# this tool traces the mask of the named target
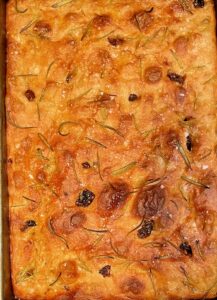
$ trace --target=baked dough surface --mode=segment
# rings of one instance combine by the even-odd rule
[[[197,299],[214,298],[217,293],[217,185],[216,110],[216,50],[214,9],[212,1],[140,0],[10,0],[7,6],[7,29],[8,47],[6,108],[7,112],[8,180],[10,207],[12,277],[15,295],[20,299],[31,300],[82,300],[108,300]]]

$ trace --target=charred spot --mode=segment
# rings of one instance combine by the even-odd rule
[[[103,28],[109,24],[111,23],[111,19],[109,15],[103,14],[105,15],[99,15],[95,16],[92,22],[93,26],[99,29]]]
[[[69,234],[73,232],[84,224],[86,220],[86,215],[82,212],[78,211],[76,212],[64,212],[61,214],[54,216],[52,220],[52,224],[57,234]]]
[[[184,242],[180,244],[179,249],[187,256],[192,256],[193,254],[191,246],[187,243],[189,242]]]
[[[144,284],[137,278],[133,276],[126,279],[122,282],[122,284],[121,288],[124,293],[131,293],[135,295],[141,294],[144,289]]]
[[[108,37],[108,41],[112,46],[116,47],[123,44],[124,43],[124,39],[122,38],[115,37],[117,38]]]
[[[177,103],[183,104],[186,98],[187,94],[187,92],[185,88],[181,86],[177,86],[175,90],[175,99]]]
[[[52,29],[50,24],[46,22],[42,21],[38,21],[35,25],[33,29],[34,32],[41,37],[46,37],[51,33]]]
[[[152,10],[148,12],[148,11],[143,10],[141,11],[135,12],[131,18],[131,22],[141,31],[145,31],[152,25],[154,17],[151,15]]]
[[[28,228],[37,226],[36,222],[33,220],[27,220],[21,228],[20,230],[23,232],[27,230]]]
[[[110,277],[111,273],[110,275],[111,271],[111,266],[109,265],[107,265],[103,267],[99,270],[99,274],[100,274],[104,277]]]
[[[12,158],[10,158],[7,160],[8,164],[12,164],[13,162]]]
[[[197,8],[203,8],[205,5],[205,1],[203,0],[194,0],[193,3],[194,7]]]
[[[148,189],[143,189],[138,193],[136,201],[136,213],[141,217],[147,218],[147,219],[152,217],[156,215],[162,208],[165,202],[165,193],[164,189],[161,189],[160,186],[156,186],[152,188],[147,190]]]
[[[36,98],[35,94],[32,90],[28,89],[27,91],[26,89],[25,96],[28,100],[30,102],[34,101],[35,97]]]
[[[72,73],[68,73],[66,77],[66,83],[70,84],[69,83],[73,80],[73,74]]]
[[[192,151],[192,140],[191,135],[188,135],[186,138],[186,147],[188,151]]]
[[[146,83],[151,84],[155,84],[159,82],[161,80],[162,76],[162,69],[160,67],[156,66],[150,66],[152,67],[148,67],[145,71],[144,78]]]
[[[99,196],[98,203],[97,202],[98,207],[98,211],[101,216],[111,216],[113,213],[115,211],[124,204],[129,194],[129,188],[128,184],[122,181],[117,181],[109,184],[104,187]]]
[[[193,117],[191,116],[187,116],[182,120],[185,122],[187,122],[193,119]]]
[[[148,238],[146,237],[150,236],[152,231],[154,227],[154,221],[152,220],[147,220],[147,221],[145,220],[143,224],[142,223],[142,227],[137,231],[137,236],[141,239]]]
[[[74,279],[78,277],[78,271],[76,262],[72,260],[67,260],[60,263],[58,269],[61,273],[61,280],[66,284],[74,281]]]
[[[84,169],[88,169],[91,168],[91,164],[90,166],[89,162],[84,162],[83,161],[82,166]]]
[[[130,94],[128,98],[129,101],[131,102],[135,101],[139,99],[138,95],[134,94]]]
[[[167,76],[170,80],[178,83],[182,85],[184,84],[185,80],[186,77],[184,76],[182,76],[176,73],[172,72],[168,72],[167,75]]]
[[[79,195],[79,197],[76,201],[76,205],[82,207],[87,207],[92,203],[95,198],[95,194],[91,191],[87,189],[83,190]]]

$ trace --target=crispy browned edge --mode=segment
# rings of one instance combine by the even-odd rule
[[[6,70],[7,66],[6,59],[7,44],[6,37],[6,6],[7,0],[0,0],[0,102],[0,132],[1,136],[0,141],[0,165],[1,169],[0,176],[0,197],[1,201],[0,218],[0,245],[1,249],[0,270],[0,300],[13,300],[15,299],[12,286],[11,279],[10,252],[10,239],[9,216],[9,206],[7,184],[7,171],[6,167],[7,153],[6,128],[5,98],[6,92],[6,77],[7,79]],[[215,8],[216,24],[216,38],[217,36],[217,0],[213,0]],[[217,39],[216,41],[216,51],[217,49]],[[197,300],[206,300],[205,298]],[[216,296],[213,300],[217,300]],[[217,56],[217,50],[216,53]]]
[[[1,184],[0,193],[1,199],[0,222],[1,237],[0,241],[1,251],[0,275],[1,279],[0,288],[0,294],[1,300],[10,300],[14,299],[13,295],[11,282],[10,275],[10,271],[9,232],[9,221],[8,217],[9,211],[8,202],[7,183],[7,179],[6,166],[5,164],[7,155],[6,154],[6,137],[5,130],[6,132],[5,111],[5,103],[4,99],[5,95],[6,77],[6,41],[5,26],[5,22],[6,0],[0,0],[0,97],[1,103],[0,116],[1,120],[0,127],[1,136],[0,141],[0,153],[1,157],[0,164],[1,168],[0,179]]]

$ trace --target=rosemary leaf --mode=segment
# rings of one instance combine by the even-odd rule
[[[52,234],[60,239],[65,245],[69,250],[69,247],[67,242],[65,238],[61,236],[56,233],[52,223],[52,219],[49,219],[48,224],[48,228],[51,234]]]
[[[61,1],[55,3],[50,7],[57,9],[55,8],[59,8],[72,2],[76,0],[61,0]]]
[[[101,172],[101,165],[100,161],[99,152],[97,148],[97,167],[100,179],[103,181],[103,178]]]
[[[186,165],[189,169],[192,169],[191,166],[190,160],[189,159],[185,152],[183,147],[180,142],[177,141],[177,146],[178,150],[182,157]]]
[[[87,231],[97,233],[106,233],[110,231],[107,229],[95,229],[87,228],[83,226],[82,228]]]
[[[87,140],[92,143],[106,149],[107,147],[101,143],[88,137],[86,137]]]
[[[49,143],[44,135],[40,133],[38,133],[38,136],[42,142],[47,148],[53,152],[54,151],[52,147]]]
[[[207,189],[211,188],[207,185],[201,182],[195,180],[191,178],[187,177],[183,175],[182,174],[181,179],[182,179],[187,182],[193,185]]]
[[[96,121],[97,123],[98,124],[103,128],[113,131],[113,132],[122,137],[123,137],[123,136],[120,131],[116,129],[111,126],[104,124],[103,124],[100,122]]]
[[[49,285],[49,286],[53,286],[59,279],[62,273],[60,272],[56,279],[50,284]]]
[[[134,228],[127,233],[127,236],[141,227],[143,224],[145,217],[143,217],[140,223]]]
[[[68,131],[64,132],[64,127],[68,125],[78,125],[78,123],[70,121],[67,121],[63,122],[59,125],[58,132],[61,136],[67,136],[71,133]]]
[[[34,200],[25,196],[22,196],[25,200],[36,203],[38,202]]]
[[[37,19],[34,19],[32,20],[25,25],[20,31],[20,35],[21,34],[30,28],[36,20]]]
[[[112,171],[112,175],[115,176],[121,175],[126,172],[127,172],[132,169],[136,166],[137,162],[133,161],[135,162],[132,162],[123,167],[120,168],[116,170]]]

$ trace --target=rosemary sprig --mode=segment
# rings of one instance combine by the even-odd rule
[[[82,228],[87,231],[95,233],[104,233],[102,234],[107,233],[110,231],[107,229],[96,229],[88,228],[83,226]]]
[[[59,279],[60,278],[62,273],[60,272],[55,280],[50,284],[49,285],[49,286],[53,286]]]
[[[69,248],[68,244],[65,238],[61,236],[56,233],[54,228],[53,225],[51,217],[48,222],[48,228],[51,234],[52,234],[60,239],[65,245],[69,250]]]
[[[211,187],[201,182],[195,180],[191,178],[187,177],[183,175],[182,174],[181,179],[193,185],[207,189],[208,189],[210,188]]]
[[[179,141],[177,141],[176,146],[177,144],[177,148],[183,159],[186,165],[189,169],[192,169],[191,166],[190,160],[189,159],[185,152],[183,147]]]
[[[8,111],[8,116],[7,120],[10,125],[16,128],[21,129],[33,129],[38,127],[35,126],[22,126],[17,124],[11,117],[11,113],[12,112]]]
[[[72,2],[76,0],[62,0],[58,2],[57,2],[52,5],[51,6],[51,7],[57,9],[55,8],[59,8]]]
[[[119,136],[123,137],[123,136],[119,130],[112,127],[112,126],[104,124],[100,122],[96,121],[97,123],[98,124],[103,128],[110,130],[117,134]]]
[[[87,26],[84,31],[81,38],[81,41],[83,41],[90,31],[91,29],[93,20],[91,20],[87,25]]]
[[[97,167],[100,179],[103,181],[103,178],[101,172],[101,165],[100,161],[99,152],[97,148]]]
[[[202,260],[206,260],[204,258],[204,256],[202,252],[201,245],[200,247],[200,242],[201,241],[197,240],[195,242],[196,247],[200,257],[201,257]]]
[[[87,90],[81,94],[77,96],[76,97],[69,100],[69,103],[71,103],[76,100],[78,100],[87,95],[92,89],[93,88],[91,88]]]
[[[36,203],[38,202],[28,197],[24,196],[21,196],[26,200],[32,202]]]
[[[142,226],[145,219],[145,217],[143,217],[140,223],[134,228],[127,233],[127,236],[138,229]]]
[[[20,31],[20,35],[21,34],[27,30],[33,25],[36,20],[37,19],[34,19],[32,20],[25,25]]]
[[[28,11],[27,7],[26,9],[19,8],[18,4],[18,0],[15,0],[15,9],[17,13],[24,13]]]
[[[101,147],[106,149],[107,147],[103,144],[95,140],[88,137],[86,137],[87,140],[93,144],[94,144]]]
[[[78,125],[78,123],[70,121],[66,121],[64,122],[63,122],[59,125],[58,132],[61,136],[67,136],[71,133],[68,131],[67,130],[64,134],[64,127],[68,125]]]
[[[136,166],[137,162],[135,161],[132,162],[120,168],[113,171],[112,170],[112,175],[115,176],[121,175],[126,172],[132,169]]]
[[[54,151],[52,147],[49,143],[45,136],[43,134],[39,133],[38,132],[38,136],[42,142],[47,148],[53,152]]]

